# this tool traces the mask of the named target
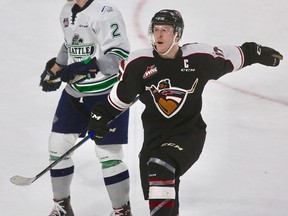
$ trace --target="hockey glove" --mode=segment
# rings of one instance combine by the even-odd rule
[[[46,64],[44,72],[41,74],[40,79],[40,84],[38,84],[42,87],[42,91],[47,92],[55,91],[60,88],[61,82],[62,81],[58,82],[53,82],[50,80],[54,80],[58,78],[59,76],[60,75],[56,75],[50,70],[52,67],[56,62],[56,58],[55,57],[51,59],[50,59]]]
[[[95,78],[96,75],[99,70],[99,68],[96,63],[96,59],[95,57],[92,59],[88,58],[87,60],[80,62],[76,62],[69,65],[63,69],[60,74],[61,80],[68,83],[75,83],[80,82],[86,79],[87,78]]]
[[[274,66],[272,67],[278,66],[283,57],[279,52],[269,47],[262,46],[253,42],[246,42],[241,46],[242,52],[243,50],[245,60],[244,62],[244,66],[250,65],[254,63],[259,63],[268,66]]]
[[[88,129],[89,133],[92,132],[94,132],[94,136],[90,138],[95,141],[96,144],[98,144],[103,140],[105,136],[109,131],[108,123],[113,119],[105,110],[104,106],[102,104],[98,104],[92,109],[90,119],[88,125]]]

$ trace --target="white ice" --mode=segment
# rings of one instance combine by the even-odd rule
[[[206,145],[200,159],[182,178],[180,197],[181,201],[181,216],[288,216],[288,70],[287,56],[288,44],[287,0],[270,1],[266,0],[205,0],[199,1],[189,0],[112,0],[123,12],[133,50],[150,46],[146,32],[152,15],[159,10],[165,8],[177,9],[182,13],[185,23],[184,37],[181,44],[189,42],[203,42],[215,45],[229,44],[239,45],[247,41],[254,41],[277,49],[284,55],[284,59],[279,67],[273,68],[260,65],[254,65],[209,83],[203,95],[203,117],[208,125]],[[33,177],[48,165],[47,141],[55,108],[61,92],[43,93],[39,87],[39,77],[47,60],[56,55],[63,39],[58,19],[61,7],[66,0],[31,0],[27,1],[17,0],[0,0],[0,50],[1,72],[0,96],[1,100],[0,115],[1,128],[0,133],[0,215],[11,216],[31,216],[48,215],[53,205],[49,173],[43,176],[31,185],[26,187],[16,186],[10,183],[9,179],[16,174],[29,177]],[[100,167],[94,153],[93,141],[89,141],[75,152],[74,157],[76,171],[72,186],[72,202],[76,216],[108,216],[111,208],[104,186]],[[148,203],[143,200],[140,186],[137,155],[142,143],[142,130],[140,115],[143,106],[137,102],[131,109],[129,144],[125,147],[126,161],[129,165],[131,178],[131,204],[135,216],[148,216]]]

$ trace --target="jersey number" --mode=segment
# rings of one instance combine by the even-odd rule
[[[117,37],[121,36],[121,33],[119,32],[119,28],[118,24],[112,24],[111,27],[112,31],[112,35],[113,37]]]

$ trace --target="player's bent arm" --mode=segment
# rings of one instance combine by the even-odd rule
[[[68,64],[68,50],[66,46],[65,47],[65,43],[64,42],[60,49],[57,56],[56,61],[58,65],[65,66]]]
[[[118,73],[119,65],[120,61],[124,60],[123,59],[123,58],[116,55],[112,53],[108,53],[98,59],[97,60],[97,64],[101,72],[105,75],[113,75]],[[124,52],[126,53],[124,54],[128,56],[128,52]]]

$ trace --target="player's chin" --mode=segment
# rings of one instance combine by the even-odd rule
[[[161,53],[167,51],[168,48],[162,43],[160,44],[156,44],[157,51]]]

